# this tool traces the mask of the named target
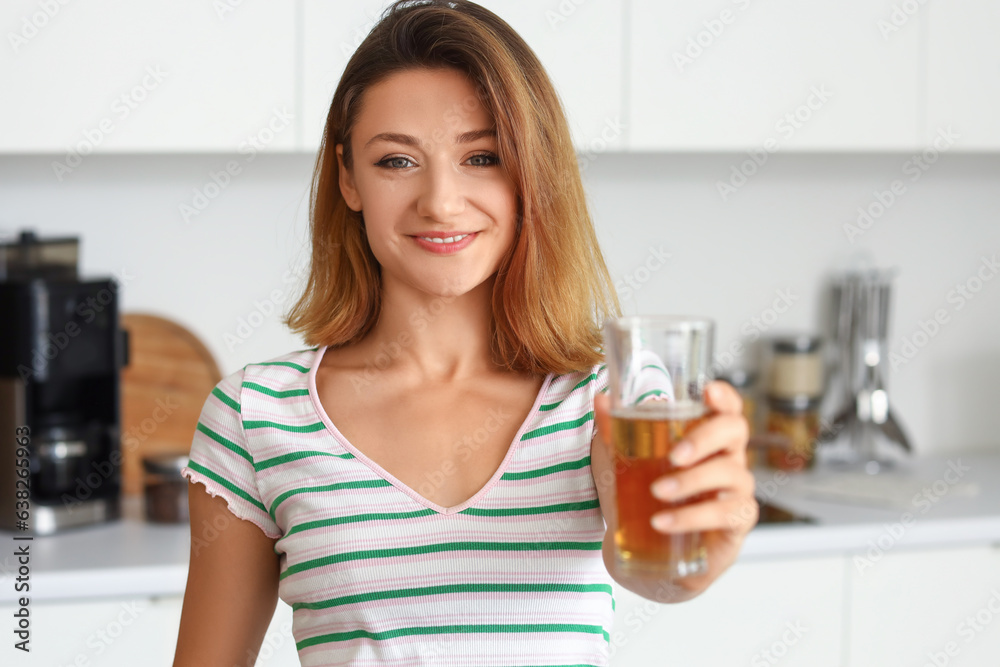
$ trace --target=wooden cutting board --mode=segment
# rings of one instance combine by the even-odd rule
[[[131,313],[121,315],[122,327],[129,332],[129,365],[122,371],[122,482],[124,495],[141,494],[143,490],[142,457],[150,454],[169,453],[188,454],[204,401],[222,377],[212,354],[196,336],[180,324],[152,314]]]

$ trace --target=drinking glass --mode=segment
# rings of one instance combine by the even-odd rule
[[[616,497],[618,524],[614,538],[616,563],[623,572],[642,575],[649,574],[672,579],[704,573],[707,569],[707,556],[700,532],[663,534],[652,527],[650,518],[657,512],[695,501],[698,497],[675,503],[663,502],[652,495],[651,485],[658,478],[676,470],[669,458],[674,445],[708,416],[703,391],[709,379],[714,335],[714,321],[701,317],[651,315],[608,319],[604,326],[604,348],[609,375],[610,416],[612,425],[610,438],[615,454]]]

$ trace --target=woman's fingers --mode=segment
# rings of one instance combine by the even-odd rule
[[[732,456],[721,456],[709,460],[690,468],[682,469],[670,474],[657,478],[651,486],[652,495],[663,502],[679,502],[701,494],[712,492],[723,492],[741,496],[752,495],[755,487],[754,478],[745,465]]]
[[[745,418],[740,414],[725,413],[712,416],[685,435],[683,440],[671,450],[671,462],[677,466],[688,466],[727,450],[732,451],[745,465],[746,445],[749,435],[749,428]]]
[[[756,523],[759,515],[759,507],[753,496],[730,496],[726,495],[713,500],[696,503],[655,513],[652,518],[653,528],[663,533],[700,532],[714,530],[726,530],[742,533],[748,532]]]
[[[709,409],[714,412],[730,414],[742,414],[743,406],[743,400],[739,393],[728,382],[718,381],[712,381],[705,387],[705,402]]]

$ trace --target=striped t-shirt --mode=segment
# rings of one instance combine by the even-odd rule
[[[446,509],[428,501],[377,465],[347,441],[328,417],[317,397],[315,377],[325,346],[249,365],[221,380],[205,402],[183,474],[226,500],[231,511],[275,539],[280,562],[279,597],[293,608],[293,635],[302,665],[430,665],[477,666],[608,665],[614,603],[612,582],[604,564],[601,551],[605,527],[590,466],[594,394],[607,384],[605,366],[559,375],[549,373],[497,472],[481,490],[461,505]]]

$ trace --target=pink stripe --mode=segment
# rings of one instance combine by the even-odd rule
[[[567,577],[567,573],[562,570],[550,572],[520,572],[514,575],[515,581],[510,574],[492,569],[488,571],[449,571],[444,573],[423,575],[409,574],[404,577],[392,578],[383,578],[378,571],[373,570],[372,575],[378,582],[377,586],[373,586],[370,580],[350,580],[337,587],[312,588],[297,601],[314,602],[343,596],[360,594],[375,590],[379,591],[432,586],[462,584],[472,582],[488,584],[507,583],[534,583],[612,584],[608,574],[594,575],[587,573],[575,573],[571,582]]]
[[[491,600],[498,604],[509,605],[519,603],[531,605],[537,601],[539,593],[521,592],[477,593],[454,593],[363,601],[339,606],[336,608],[344,610],[357,606],[363,607],[363,614],[390,608],[397,611],[405,606],[430,606],[449,603],[478,602],[485,600]],[[571,601],[578,601],[597,595],[604,596],[610,606],[611,599],[606,591],[580,592],[548,591],[543,594],[548,598]],[[312,619],[328,617],[331,613],[329,609],[316,610],[302,609],[301,614]],[[399,619],[395,612],[392,616],[394,623]],[[592,618],[581,612],[578,616]],[[561,612],[559,618],[567,618]],[[428,618],[423,613],[419,618]]]

